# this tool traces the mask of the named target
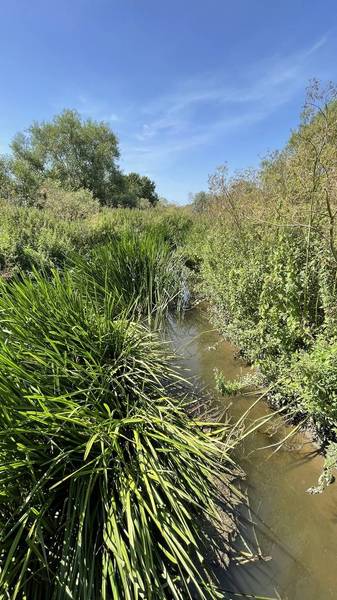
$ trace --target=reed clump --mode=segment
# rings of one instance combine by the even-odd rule
[[[183,599],[197,595],[201,599],[221,597],[205,563],[206,547],[211,543],[204,530],[205,519],[218,524],[219,480],[230,483],[233,467],[226,442],[227,425],[211,425],[187,416],[188,397],[174,392],[182,382],[171,366],[171,359],[161,340],[148,326],[142,316],[161,310],[163,314],[177,293],[170,280],[172,266],[165,246],[151,239],[137,240],[130,237],[94,252],[87,270],[81,260],[72,260],[71,268],[63,273],[53,270],[47,276],[36,271],[30,276],[1,282],[0,297],[0,464],[0,598],[39,600],[90,599]]]

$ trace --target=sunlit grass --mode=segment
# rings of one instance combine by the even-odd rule
[[[180,385],[180,379],[171,369],[170,360],[159,338],[134,317],[139,313],[167,306],[175,293],[169,286],[160,288],[159,278],[164,276],[164,257],[156,272],[145,250],[139,282],[143,277],[148,259],[148,278],[137,288],[132,278],[138,267],[132,260],[121,275],[129,259],[116,244],[94,254],[92,268],[63,274],[55,272],[47,279],[40,275],[2,285],[0,292],[0,461],[0,589],[3,598],[36,600],[93,599],[221,598],[205,565],[206,546],[211,543],[204,532],[205,519],[218,523],[219,479],[230,482],[233,467],[225,440],[228,425],[208,426],[187,416],[188,399],[172,392]]]
[[[100,294],[101,299],[105,300],[107,293],[111,294],[120,308],[134,305],[138,315],[148,316],[150,320],[155,319],[159,320],[173,303],[177,306],[183,302],[182,275],[182,266],[180,258],[173,252],[163,236],[153,230],[136,234],[129,231],[122,232],[105,245],[93,250],[89,261],[78,256],[73,258],[72,265],[75,269],[75,276],[81,285],[84,279],[89,286],[93,285],[94,292]]]

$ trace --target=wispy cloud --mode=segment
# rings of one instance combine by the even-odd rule
[[[144,171],[154,170],[158,164],[164,160],[170,161],[181,153],[211,143],[218,138],[234,131],[239,131],[268,117],[280,107],[290,101],[298,92],[302,91],[309,77],[309,69],[313,56],[328,42],[326,35],[309,47],[292,54],[272,56],[258,64],[248,65],[244,72],[236,76],[235,86],[220,72],[204,74],[203,77],[185,82],[176,90],[151,101],[134,115],[133,131],[125,136],[123,151],[127,163]]]
[[[121,118],[115,113],[117,112],[110,111],[109,107],[105,104],[97,102],[93,100],[89,97],[85,95],[80,95],[77,104],[79,112],[84,116],[105,121],[112,123],[118,122]]]
[[[120,121],[121,117],[113,110],[112,111],[107,102],[97,101],[89,96],[84,94],[79,94],[75,95],[72,95],[68,97],[60,98],[53,102],[53,109],[59,112],[65,108],[65,107],[76,108],[81,115],[85,118],[91,118],[97,120],[105,121],[112,124]]]
[[[258,62],[247,64],[237,72],[218,71],[203,73],[198,77],[176,84],[172,90],[153,98],[142,104],[133,105],[130,99],[126,102],[116,98],[112,106],[108,101],[96,98],[87,93],[79,93],[64,103],[58,101],[57,111],[66,106],[75,106],[83,116],[109,122],[120,138],[122,165],[126,170],[137,170],[158,179],[158,172],[169,171],[174,163],[178,164],[184,157],[201,148],[209,148],[220,140],[227,141],[266,119],[289,102],[297,95],[302,94],[311,74],[311,67],[314,61],[319,60],[320,53],[329,40],[326,35],[314,41],[312,45],[291,53],[284,52],[270,56]]]

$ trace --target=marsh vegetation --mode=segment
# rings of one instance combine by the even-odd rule
[[[204,523],[220,530],[224,507],[232,515],[233,476],[238,473],[232,453],[239,437],[226,420],[220,424],[203,415],[194,393],[177,368],[175,359],[160,330],[170,312],[183,309],[187,284],[194,299],[206,301],[211,321],[226,338],[234,342],[270,390],[269,401],[313,429],[328,448],[327,458],[330,477],[334,470],[337,409],[337,339],[336,335],[337,215],[337,95],[333,87],[322,91],[316,83],[310,88],[299,128],[292,135],[285,149],[266,158],[258,171],[230,176],[224,167],[210,177],[209,191],[197,194],[191,206],[173,207],[158,199],[153,181],[135,173],[123,174],[116,163],[119,154],[116,136],[103,124],[82,121],[75,112],[67,111],[50,123],[34,124],[26,135],[14,138],[11,156],[0,159],[1,224],[0,229],[0,396],[0,588],[2,598],[34,600],[50,599],[224,598],[208,560],[210,545],[216,556],[218,539]],[[239,394],[248,380],[228,382],[218,371],[217,386],[225,395]]]

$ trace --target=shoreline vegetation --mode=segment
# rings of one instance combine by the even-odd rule
[[[333,85],[324,90],[315,81],[310,88],[299,126],[284,149],[267,157],[257,171],[229,176],[226,167],[219,168],[209,180],[209,191],[196,194],[188,207],[173,207],[157,197],[154,183],[138,174],[123,174],[116,163],[119,155],[117,140],[106,124],[83,121],[72,111],[66,111],[51,123],[36,124],[12,142],[12,155],[0,159],[0,384],[2,401],[0,407],[0,586],[1,598],[15,600],[111,599],[223,598],[206,560],[211,543],[216,558],[225,539],[209,533],[212,527],[221,528],[223,510],[232,521],[234,489],[233,476],[239,472],[233,460],[232,426],[190,413],[195,398],[186,389],[158,332],[169,311],[183,308],[188,287],[196,299],[209,303],[209,317],[222,335],[240,347],[244,358],[257,368],[272,390],[269,398],[274,407],[313,427],[326,451],[326,467],[321,488],[332,478],[337,461],[337,322],[336,299],[337,267],[337,93]],[[218,387],[228,394],[237,390],[218,373]],[[224,487],[233,492],[223,497]]]
[[[336,290],[337,274],[336,231],[337,205],[336,171],[337,151],[337,95],[333,85],[324,90],[315,81],[309,89],[299,128],[293,132],[287,146],[263,160],[260,171],[229,177],[226,168],[221,168],[211,177],[209,191],[195,195],[193,206],[196,216],[184,251],[193,270],[196,293],[208,302],[210,319],[225,337],[239,346],[245,359],[258,368],[259,373],[273,388],[268,400],[274,408],[283,409],[297,421],[302,420],[306,427],[313,431],[323,448],[329,447],[329,454],[334,451],[336,439],[337,400],[336,359]]]
[[[3,598],[180,598],[193,597],[209,599],[222,598],[205,557],[215,559],[227,552],[228,541],[222,534],[233,518],[235,490],[233,476],[239,474],[230,455],[235,444],[231,424],[211,422],[202,411],[194,415],[192,409],[196,401],[188,393],[152,323],[158,326],[171,302],[176,303],[180,293],[180,267],[166,242],[156,234],[128,232],[91,252],[89,262],[71,256],[69,269],[16,275],[2,282],[0,296],[1,333],[0,338],[1,432],[0,436],[1,544],[0,590]]]

